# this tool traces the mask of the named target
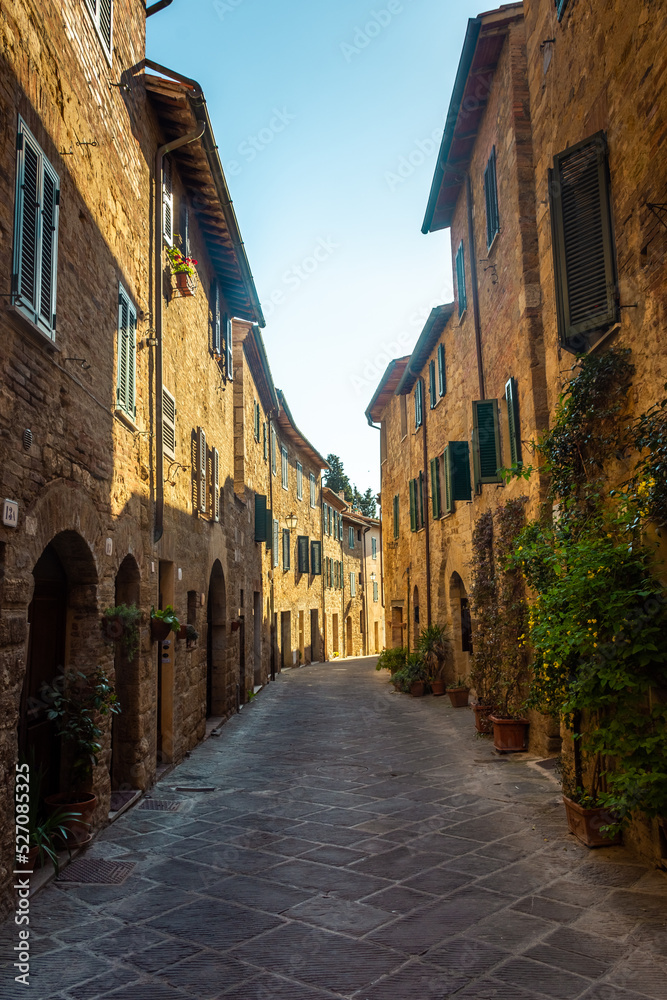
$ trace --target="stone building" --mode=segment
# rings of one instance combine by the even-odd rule
[[[343,512],[348,508],[343,496],[324,486],[321,492],[322,568],[324,639],[324,659],[345,655],[344,627],[345,617],[344,594],[343,537]]]

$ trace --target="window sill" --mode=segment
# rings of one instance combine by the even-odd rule
[[[120,408],[116,407],[114,411],[114,416],[130,430],[134,433],[139,433],[140,429],[134,422],[131,417]]]
[[[26,334],[39,346],[51,352],[57,353],[61,353],[62,349],[56,345],[55,341],[48,336],[36,323],[28,318],[21,308],[13,304],[9,304],[6,308],[15,327],[21,335]]]

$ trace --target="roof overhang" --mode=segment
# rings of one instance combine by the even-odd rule
[[[348,505],[346,501],[339,496],[339,494],[327,487],[323,487],[321,492],[323,499],[341,513],[348,510]]]
[[[305,454],[315,467],[324,470],[328,470],[329,466],[327,462],[311,444],[298,428],[295,423],[282,391],[276,388],[278,407],[276,418],[276,423],[282,436],[288,439],[295,447]]]
[[[255,324],[236,319],[234,323],[235,327],[235,336],[239,327],[242,332],[244,353],[260,399],[266,413],[277,412],[279,404],[263,339],[259,327]]]
[[[429,316],[410,357],[400,380],[395,390],[396,395],[408,394],[412,389],[419,375],[443,332],[448,321],[455,309],[455,303],[450,303],[433,308]]]
[[[484,115],[500,53],[510,24],[523,18],[523,3],[511,3],[469,20],[452,94],[422,229],[424,234],[441,230],[450,226],[461,188],[464,183],[480,124]]]
[[[201,140],[187,144],[169,154],[175,160],[178,172],[189,193],[191,209],[194,213],[204,238],[207,250],[229,308],[233,315],[265,327],[265,322],[220,159],[205,100],[198,84],[177,74],[170,78],[172,71],[146,59],[145,65],[163,75],[145,74],[144,80],[148,96],[155,111],[161,132],[167,143],[197,128],[198,123],[206,124]]]
[[[408,355],[399,359],[392,360],[387,367],[365,412],[368,423],[372,426],[380,420],[382,414],[391,398],[395,393],[396,388],[410,359]]]

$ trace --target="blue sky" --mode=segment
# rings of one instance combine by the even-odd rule
[[[297,424],[320,452],[339,454],[351,479],[360,489],[379,488],[379,433],[367,426],[364,411],[390,357],[410,353],[431,307],[453,298],[448,231],[427,236],[420,233],[439,143],[468,19],[480,11],[468,0],[235,0],[174,0],[172,6],[148,19],[148,57],[201,82],[266,320],[264,335],[276,385],[284,391]]]

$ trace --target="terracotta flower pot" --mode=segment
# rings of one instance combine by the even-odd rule
[[[194,294],[193,280],[189,273],[185,272],[177,272],[173,277],[176,289],[182,297],[193,296]]]
[[[187,625],[181,625],[179,630],[176,634],[176,640],[187,640]]]
[[[586,808],[575,802],[564,795],[563,798],[569,830],[583,843],[589,847],[611,846],[621,843],[621,833],[611,837],[606,837],[601,831],[601,827],[614,823],[614,816],[608,810],[603,807]]]
[[[465,687],[460,687],[456,688],[450,688],[446,690],[453,708],[467,707],[469,695],[469,688]]]
[[[488,734],[493,732],[492,722],[491,724],[489,717],[493,710],[492,706],[488,705],[477,704],[472,706],[475,716],[475,722],[476,730],[481,733]]]
[[[171,631],[170,625],[162,619],[155,618],[151,618],[150,624],[152,641],[163,641],[167,639]]]
[[[504,753],[521,752],[525,750],[527,742],[527,730],[530,723],[525,719],[509,719],[499,718],[491,714],[488,718],[493,725],[494,747],[497,751]]]
[[[82,846],[92,840],[91,827],[92,816],[97,804],[97,797],[91,793],[80,792],[73,794],[58,793],[46,797],[44,801],[50,812],[63,811],[78,814],[78,818],[68,820],[62,824],[67,831],[66,845],[70,847]]]
[[[410,692],[413,697],[422,697],[425,693],[425,682],[414,682],[410,688]]]
[[[431,685],[433,695],[437,696],[441,696],[445,694],[445,682],[442,680],[434,680]]]

